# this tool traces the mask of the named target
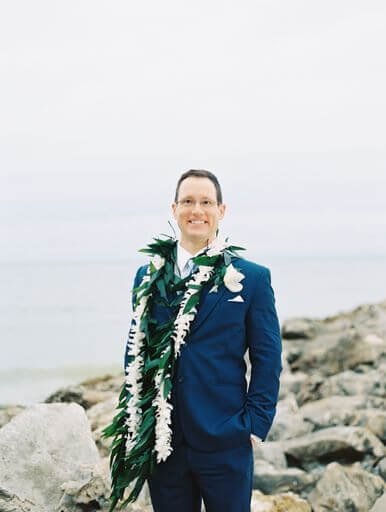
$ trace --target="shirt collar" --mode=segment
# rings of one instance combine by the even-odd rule
[[[192,258],[199,254],[199,253],[203,251],[203,249],[201,249],[196,253],[192,255],[192,254],[181,246],[179,242],[178,241],[177,250],[177,263],[179,270],[180,268],[181,273],[185,267],[186,263]]]
[[[206,250],[206,247],[205,247],[201,249],[193,255],[188,251],[180,245],[180,242],[178,242],[177,247],[177,259],[176,263],[181,272],[182,272],[185,267],[186,263],[191,259],[195,257]]]

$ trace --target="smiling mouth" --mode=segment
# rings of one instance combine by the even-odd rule
[[[189,222],[188,220],[188,223],[196,225],[202,225],[207,224],[207,221],[194,221],[190,220]]]

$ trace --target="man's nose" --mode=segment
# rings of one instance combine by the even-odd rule
[[[202,206],[200,201],[195,201],[193,207],[193,212],[199,211],[197,212],[201,212],[205,209]]]

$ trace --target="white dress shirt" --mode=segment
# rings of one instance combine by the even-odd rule
[[[184,248],[178,242],[177,248],[177,252],[175,269],[175,273],[181,277],[182,279],[188,276],[192,271],[194,267],[194,263],[191,259],[198,255],[207,248],[203,248],[194,254],[192,254]]]
[[[206,249],[206,248],[201,249],[196,253],[192,255],[190,252],[185,249],[178,242],[177,248],[177,252],[175,269],[175,273],[181,277],[182,279],[188,276],[192,271],[194,267],[194,263],[191,259],[198,255]],[[262,441],[259,437],[254,434],[250,434],[256,441],[260,442]]]

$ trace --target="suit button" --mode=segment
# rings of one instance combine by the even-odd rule
[[[183,380],[183,377],[179,377],[178,380],[178,382],[183,382],[184,378]]]

